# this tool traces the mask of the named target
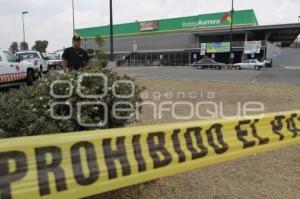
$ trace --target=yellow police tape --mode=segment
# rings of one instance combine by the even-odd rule
[[[118,129],[94,131],[78,133],[31,137],[12,139],[5,139],[0,141],[0,199],[7,199],[14,198],[19,199],[51,198],[55,199],[62,198],[79,198],[97,194],[162,177],[179,173],[226,161],[248,156],[254,154],[268,151],[295,144],[300,144],[300,111],[269,114],[259,117],[209,121],[200,121]]]

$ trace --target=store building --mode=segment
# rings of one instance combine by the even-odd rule
[[[272,50],[278,48],[289,47],[295,40],[300,32],[300,24],[290,24],[259,26],[254,10],[240,10],[234,12],[233,19],[231,17],[231,13],[224,12],[177,18],[156,20],[143,22],[138,22],[114,25],[114,56],[119,65],[161,65],[180,66],[189,64],[200,59],[204,56],[209,56],[220,62],[228,63],[230,55],[230,36],[232,32],[233,37],[231,46],[234,56],[234,62],[239,62],[242,60],[253,57],[260,59],[272,58],[273,54]],[[104,48],[105,52],[109,53],[110,46],[109,37],[109,26],[76,29],[76,34],[84,38],[83,46],[87,49],[98,49],[94,39],[98,35],[104,38],[105,42]],[[231,29],[231,21],[233,25],[233,29]]]

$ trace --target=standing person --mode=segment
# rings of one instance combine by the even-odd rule
[[[69,70],[73,70],[77,71],[81,68],[85,67],[88,63],[89,62],[89,58],[87,52],[80,47],[81,45],[81,38],[77,36],[73,36],[73,38],[72,43],[73,43],[72,47],[68,48],[65,49],[63,54],[62,57],[62,64],[64,72],[68,72]]]

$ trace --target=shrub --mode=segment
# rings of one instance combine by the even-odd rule
[[[96,50],[95,53],[95,57],[98,61],[102,61],[107,59],[107,57],[104,51],[100,50]]]
[[[113,95],[111,88],[115,81],[120,80],[129,80],[135,83],[134,79],[128,76],[121,76],[110,70],[102,68],[99,63],[90,65],[78,73],[72,72],[61,75],[49,75],[44,79],[36,83],[30,87],[23,87],[18,90],[11,92],[2,94],[0,98],[0,137],[4,138],[13,137],[61,133],[103,128],[122,127],[133,121],[130,119],[118,119],[112,116],[112,108],[115,102],[130,102],[135,110],[137,107],[136,103],[142,102],[141,95],[144,89],[135,84],[134,92],[134,96],[127,99],[120,99]],[[102,99],[98,98],[86,99],[79,97],[76,91],[77,79],[81,73],[103,73],[108,79],[108,94]],[[85,101],[94,102],[102,102],[107,104],[108,110],[108,121],[106,125],[102,127],[84,127],[78,124],[77,117],[77,104]],[[54,99],[50,94],[51,83],[57,80],[66,80],[71,82],[74,87],[72,97],[61,99]],[[65,102],[69,102],[74,109],[70,119],[66,120],[57,120],[51,117],[51,105],[55,102]],[[104,82],[102,78],[98,77],[85,77],[82,82],[81,86],[82,93],[86,95],[101,93],[104,87]],[[103,107],[99,106],[83,106],[81,119],[83,123],[97,123],[104,115]],[[53,88],[55,95],[65,95],[69,93],[70,89],[67,84],[56,84]],[[65,116],[70,114],[69,107],[62,105],[54,107],[54,111],[55,115]],[[116,89],[117,94],[124,95],[131,93],[131,87],[127,84],[120,84]],[[135,111],[128,111],[118,112],[118,116],[125,116],[134,115]],[[130,108],[126,105],[121,105],[117,108]]]
[[[87,49],[87,52],[90,56],[90,54],[94,54],[95,52],[95,50],[93,49]]]

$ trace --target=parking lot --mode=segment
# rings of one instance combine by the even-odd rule
[[[237,82],[251,82],[274,83],[285,83],[300,84],[300,69],[271,68],[273,69],[263,69],[259,71],[251,70],[243,70],[239,71],[235,70],[201,70],[190,67],[129,67],[127,68],[120,68],[114,69],[118,72],[131,75],[139,79],[159,79],[182,80],[193,80],[214,81]]]

